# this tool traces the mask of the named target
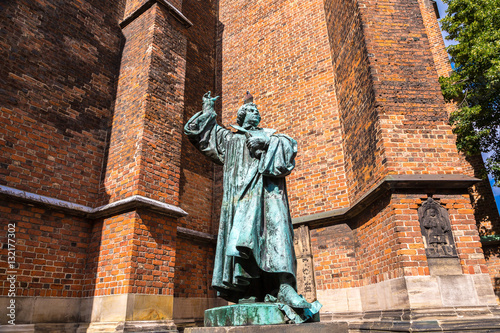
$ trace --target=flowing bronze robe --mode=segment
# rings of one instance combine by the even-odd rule
[[[212,284],[222,298],[235,302],[244,297],[256,296],[258,300],[262,300],[266,294],[275,294],[279,284],[276,273],[286,274],[295,284],[296,268],[296,259],[293,246],[293,229],[290,216],[285,181],[285,176],[291,172],[295,165],[294,159],[297,152],[297,142],[286,135],[274,134],[274,130],[259,128],[253,131],[247,131],[240,127],[234,126],[237,131],[233,132],[216,124],[216,114],[199,112],[190,119],[185,127],[185,133],[200,151],[216,163],[224,165],[224,190]],[[258,157],[249,151],[246,145],[246,135],[257,136],[267,136],[269,140],[268,148]]]

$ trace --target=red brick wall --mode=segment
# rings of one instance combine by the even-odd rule
[[[335,71],[335,87],[339,105],[345,155],[345,166],[349,197],[351,202],[355,200],[365,191],[384,176],[385,172],[383,163],[385,163],[383,147],[380,142],[380,130],[372,80],[362,23],[356,0],[341,1],[337,0],[325,0],[324,4],[333,64]]]
[[[166,9],[156,4],[123,29],[126,41],[123,52],[120,76],[118,83],[116,110],[114,114],[105,183],[105,193],[109,200],[113,201],[137,194],[172,204],[177,206],[179,198],[180,156],[185,66],[186,40],[183,33],[184,27],[167,13]]]
[[[244,0],[221,0],[220,5],[219,27],[221,54],[222,122],[226,125],[235,123],[237,109],[242,105],[244,94],[248,90],[252,93],[261,113],[263,127],[273,128],[298,140],[298,152],[295,169],[288,179],[288,189],[292,216],[312,214],[348,206],[347,182],[344,170],[344,154],[342,148],[341,127],[334,86],[334,73],[322,0],[303,1],[273,0],[255,2]]]
[[[104,219],[94,224],[92,232],[92,240],[89,247],[89,255],[86,273],[85,296],[97,296],[129,293],[152,294],[173,295],[176,240],[176,221],[172,218],[150,212],[140,210],[121,214],[114,217]]]
[[[423,20],[434,61],[435,68],[437,72],[438,76],[448,76],[451,70],[450,64],[447,52],[446,52],[444,43],[440,28],[437,20],[436,13],[430,0],[418,0]],[[441,13],[444,18],[445,13]]]
[[[216,1],[206,1],[184,0],[183,5],[183,13],[194,25],[186,30],[187,38],[186,68],[183,119],[182,124],[186,123],[195,113],[201,110],[203,94],[208,91],[212,91],[215,97],[215,31],[217,20],[217,12]],[[181,220],[179,225],[190,229],[208,233],[212,233],[213,170],[214,166],[212,162],[198,151],[189,141],[184,134],[182,138],[181,160],[182,160],[180,185],[180,205],[189,215]]]
[[[488,265],[489,273],[491,277],[493,288],[494,286],[494,291],[497,298],[497,302],[500,303],[500,254],[498,249],[499,247],[497,243],[492,248],[490,252],[486,247],[485,252],[487,256],[486,264]]]
[[[215,291],[211,288],[213,271],[213,261],[215,253],[215,248],[213,244],[203,243],[194,239],[187,239],[178,237],[177,242],[176,261],[174,283],[175,281],[174,297],[196,297],[203,298],[216,296]]]
[[[86,272],[86,259],[92,225],[90,220],[67,215],[61,212],[56,212],[49,209],[20,203],[4,201],[2,197],[0,208],[0,223],[2,231],[0,237],[0,242],[3,246],[0,253],[0,277],[2,282],[1,295],[7,295],[9,286],[6,276],[6,271],[12,271],[8,265],[8,249],[7,232],[9,224],[15,224],[15,259],[18,265],[16,271],[17,289],[16,296],[28,296],[79,297],[83,296],[84,276]]]
[[[201,110],[203,93],[211,90],[215,97],[215,44],[217,17],[217,1],[208,1],[184,0],[182,4],[182,13],[194,24],[186,32],[187,44],[183,117],[182,124],[186,123],[195,113]],[[181,153],[181,175],[179,187],[180,197],[180,206],[190,215],[179,220],[179,226],[193,230],[212,234],[217,232],[218,219],[213,217],[213,184],[214,166],[212,162],[195,149],[186,136],[183,134]],[[214,291],[210,290],[212,276],[214,249],[214,245],[198,241],[200,240],[179,238],[177,243],[174,297],[215,297]]]
[[[122,15],[123,1],[89,1],[69,2],[16,0],[5,3],[0,13],[1,31],[0,36],[2,65],[0,71],[2,89],[0,93],[0,116],[3,125],[0,129],[0,184],[85,205],[94,205],[97,197],[110,117],[112,116],[115,91],[115,81],[119,68],[121,35],[118,23]]]
[[[324,228],[316,229],[310,232],[315,275],[316,286],[318,290],[322,290],[343,288],[356,287],[359,283],[359,278],[357,270],[356,255],[356,243],[354,237],[353,230],[346,224],[341,224]]]
[[[389,173],[432,173],[460,173],[463,169],[456,149],[454,137],[448,124],[448,116],[437,78],[430,46],[417,1],[387,0],[374,2],[361,0],[359,2],[368,53],[372,55],[369,59],[373,81],[376,104],[382,131],[381,138],[387,160],[386,166]]]
[[[390,197],[383,197],[367,211],[346,224],[336,225],[311,231],[311,244],[314,260],[317,286],[320,290],[362,286],[404,276],[430,275],[419,223],[417,210],[428,197],[424,194],[395,193]],[[480,274],[488,272],[480,245],[478,233],[470,201],[468,195],[448,193],[433,196],[449,213],[456,248],[464,274]]]

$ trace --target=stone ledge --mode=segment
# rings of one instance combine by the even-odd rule
[[[298,217],[291,219],[294,227],[301,225],[307,225],[311,228],[318,228],[336,224],[352,218],[356,216],[369,206],[385,193],[389,193],[398,189],[415,190],[419,190],[427,192],[435,192],[435,190],[458,189],[466,189],[481,180],[464,175],[449,175],[445,174],[439,175],[431,175],[421,174],[419,175],[389,175],[371,188],[350,206],[321,213]]]
[[[0,195],[32,203],[40,204],[65,211],[75,215],[82,216],[93,219],[98,218],[105,217],[140,208],[146,208],[157,212],[161,214],[177,217],[187,216],[188,214],[179,207],[144,197],[139,195],[135,195],[121,200],[95,208],[77,204],[62,200],[12,188],[6,186],[0,185]]]
[[[496,319],[479,320],[475,319],[461,319],[463,320],[445,321],[436,320],[418,321],[383,321],[361,322],[348,322],[349,332],[405,332],[444,332],[457,333],[461,332],[480,333],[485,333],[500,332],[500,321]]]
[[[496,322],[500,324],[500,307],[496,306],[478,306],[476,307],[448,307],[434,308],[412,309],[385,310],[377,311],[353,312],[341,312],[321,313],[321,322],[334,322],[343,321],[355,323],[359,325],[366,323],[366,325],[372,325],[376,323],[398,322],[403,323],[408,322],[432,322],[453,323],[465,320],[476,321],[484,321],[489,325]]]
[[[170,12],[174,18],[187,28],[191,27],[194,24],[188,19],[175,7],[166,0],[148,0],[146,2],[125,18],[119,23],[120,28],[124,28],[136,19],[150,8],[156,3],[160,4]]]
[[[207,233],[197,231],[186,228],[181,227],[177,227],[177,231],[178,237],[180,237],[186,239],[194,239],[203,242],[207,243],[216,244],[217,240],[217,236]]]
[[[122,333],[137,333],[141,332],[168,333],[179,333],[173,321],[158,320],[156,321],[137,321],[115,322],[98,323],[84,324],[81,325],[76,333],[101,333],[105,332]]]

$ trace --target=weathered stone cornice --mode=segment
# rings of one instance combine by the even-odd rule
[[[331,211],[293,218],[292,222],[295,227],[299,225],[307,225],[311,228],[318,228],[343,222],[356,216],[378,199],[382,194],[399,189],[413,190],[417,190],[429,193],[433,193],[437,190],[454,189],[465,189],[480,181],[480,179],[475,178],[464,175],[449,175],[445,174],[439,175],[432,175],[422,174],[420,175],[389,175],[376,184],[349,207],[332,210]]]
[[[6,196],[23,201],[45,205],[57,209],[63,210],[75,215],[83,216],[89,218],[98,218],[105,217],[140,208],[146,208],[155,211],[159,213],[176,217],[181,217],[189,215],[179,207],[141,196],[136,195],[95,208],[77,204],[62,200],[25,191],[20,190],[6,186],[0,185],[0,195]]]
[[[119,25],[122,29],[132,22],[150,8],[156,3],[160,4],[170,12],[174,18],[187,28],[191,27],[194,24],[188,19],[175,7],[166,0],[148,0],[142,5],[129,15],[120,22]]]
[[[181,227],[177,227],[177,233],[179,237],[186,239],[195,239],[201,242],[203,242],[215,244],[217,240],[217,235],[210,234]]]

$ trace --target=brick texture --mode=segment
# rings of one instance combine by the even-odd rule
[[[311,234],[312,250],[314,259],[317,287],[321,290],[363,286],[405,276],[415,276],[430,275],[419,223],[417,210],[427,198],[427,194],[396,193],[381,200],[366,212],[348,223],[312,230]],[[449,212],[453,236],[462,268],[463,274],[482,274],[488,272],[479,239],[469,195],[448,193],[432,196]]]
[[[108,218],[94,224],[89,249],[88,267],[86,273],[85,296],[96,296],[131,293],[150,294],[173,295],[176,239],[176,225],[175,220],[158,214],[139,210]]]
[[[202,103],[201,96],[208,91],[215,92],[215,46],[217,15],[216,1],[206,1],[202,2],[191,0],[185,1],[183,3],[183,13],[194,25],[187,30],[186,74],[185,83],[183,125],[197,112],[201,110]],[[213,221],[212,216],[213,186],[214,166],[211,161],[195,149],[195,148],[183,134],[182,141],[181,158],[180,205],[190,215],[181,220],[179,225],[194,230],[213,234],[212,225]]]
[[[212,244],[204,243],[194,240],[185,239],[178,237],[177,244],[178,249],[176,253],[175,279],[175,284],[174,297],[196,297],[200,298],[209,297],[215,297],[215,291],[211,288],[213,267],[213,260],[215,253],[215,248]]]
[[[119,68],[121,33],[117,24],[121,17],[122,1],[86,1],[57,3],[53,1],[19,1],[3,3],[0,18],[2,25],[0,37],[2,64],[0,71],[2,89],[0,93],[0,115],[2,122],[0,133],[0,184],[60,199],[91,206],[97,202],[102,165],[105,154],[107,133],[113,111],[115,83]]]
[[[3,245],[0,254],[0,277],[2,281],[2,287],[0,295],[7,295],[9,288],[8,282],[5,277],[7,271],[13,271],[8,266],[8,257],[7,236],[8,224],[14,223],[16,228],[15,239],[15,255],[17,266],[16,272],[17,286],[17,296],[83,297],[86,268],[86,259],[92,227],[91,221],[47,209],[14,202],[6,202],[2,200],[0,207],[0,222],[2,226],[0,241]]]
[[[324,9],[326,15],[330,45],[335,75],[335,85],[343,132],[343,140],[345,152],[345,162],[346,176],[350,201],[354,201],[362,192],[366,188],[372,185],[382,178],[384,174],[384,152],[380,140],[380,129],[371,74],[360,13],[356,1],[343,1],[334,0],[325,2]]]
[[[414,1],[385,0],[375,2],[359,1],[367,48],[373,81],[375,97],[386,161],[387,172],[412,174],[419,173],[461,173],[462,167],[455,145],[454,137],[448,124],[448,114],[445,109],[434,65],[429,43],[418,4]]]
[[[123,51],[120,77],[118,81],[116,108],[113,119],[104,187],[105,196],[113,201],[137,194],[178,206],[179,195],[180,155],[185,65],[186,41],[182,33],[183,26],[174,19],[160,5],[156,4],[123,29],[127,41]]]
[[[219,26],[221,54],[222,123],[226,125],[235,123],[237,109],[242,105],[244,94],[248,90],[252,93],[261,113],[262,119],[261,127],[273,128],[296,139],[299,151],[296,160],[296,168],[288,178],[288,191],[292,216],[313,214],[348,206],[347,182],[344,170],[344,157],[341,127],[334,85],[334,74],[323,5],[323,1],[315,0],[304,2],[284,0],[267,0],[256,3],[244,0],[230,1],[220,0]]]

